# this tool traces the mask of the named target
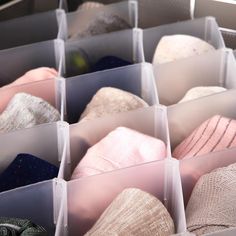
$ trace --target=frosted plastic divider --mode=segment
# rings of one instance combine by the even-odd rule
[[[207,17],[191,20],[185,21],[169,24],[151,28],[145,29],[143,31],[143,39],[145,58],[146,62],[152,62],[152,58],[153,58],[156,47],[163,36],[170,35],[181,34],[185,34],[197,37],[206,41],[213,45],[217,49],[224,48],[225,46],[222,36],[215,20],[213,17]]]
[[[58,37],[59,27],[57,17],[57,11],[48,11],[50,12],[41,13],[23,17],[13,19],[6,21],[0,22],[0,31],[2,36],[0,39],[0,49],[4,49],[38,42],[55,39]]]
[[[181,186],[180,178],[176,178],[179,176],[179,171],[175,162],[168,159],[165,160],[153,162],[128,168],[122,169],[99,175],[87,177],[72,181],[67,183],[68,195],[68,225],[69,235],[83,235],[95,222],[101,214],[117,195],[125,188],[138,188],[144,191],[148,192],[156,197],[164,203],[164,191],[167,190],[167,200],[171,202],[175,201],[181,203],[182,201],[181,194],[178,190]],[[185,222],[183,204],[178,205],[174,204],[170,204],[168,209],[175,223],[177,232],[185,230],[185,225],[181,222]],[[169,187],[164,185],[171,183],[165,181],[166,175],[166,171],[170,171],[169,177],[175,179],[176,188],[173,188],[173,184]],[[167,162],[170,164],[166,167]]]
[[[54,40],[54,48],[55,56],[56,66],[58,73],[59,76],[63,76],[61,75],[65,74],[65,48],[64,41],[60,39],[56,39],[58,40]]]
[[[218,23],[221,27],[234,29],[236,30],[235,14],[236,10],[236,2],[231,0],[223,1],[202,0],[201,0],[196,0],[195,3],[195,17],[200,17],[207,16],[211,15],[215,17]]]
[[[72,63],[73,54],[82,49],[83,52],[87,55],[89,63],[93,65],[100,59],[105,56],[115,56],[128,61],[133,62],[134,51],[134,38],[136,39],[135,34],[136,30],[130,29],[126,30],[114,32],[107,34],[99,35],[79,40],[71,41],[67,41],[65,44],[66,69],[66,73],[65,77],[69,77],[73,76],[78,75],[79,71]],[[141,49],[137,48],[138,54],[135,59],[134,63],[142,62],[142,53]],[[141,45],[141,42],[138,44]],[[122,42],[126,42],[125,44]]]
[[[236,89],[232,89],[224,92],[215,94],[190,101],[182,103],[177,104],[167,107],[168,118],[170,134],[170,140],[172,148],[179,144],[185,138],[196,128],[203,122],[215,115],[221,115],[229,118],[236,119],[236,112],[235,108],[236,98]]]
[[[160,25],[165,24],[191,19],[190,4],[190,0],[174,0],[176,1],[168,0],[138,0],[138,27],[142,28],[146,28],[153,27]]]
[[[133,30],[133,61],[136,62],[145,62],[144,54],[143,43],[143,31],[140,29],[136,28],[134,29]]]
[[[129,15],[130,19],[129,22],[132,22],[132,26],[135,28],[139,27],[138,26],[138,2],[135,0],[130,0],[128,1],[129,7]]]
[[[68,7],[67,0],[59,0],[59,9],[63,9],[66,11],[64,12],[68,12]]]
[[[13,48],[10,49],[0,50],[0,63],[5,66],[0,67],[0,72],[1,78],[0,85],[2,86],[14,81],[18,78],[23,75],[28,71],[40,67],[52,67],[59,71],[60,60],[62,60],[62,54],[64,54],[57,45],[62,44],[60,40],[51,40],[47,41]],[[8,61],[8,63],[5,62]]]
[[[126,21],[130,26],[132,28],[136,26],[135,23],[136,16],[135,16],[136,12],[133,9],[133,3],[129,1],[122,1],[124,2],[120,2],[106,5],[96,8],[94,8],[83,10],[78,10],[67,14],[68,37],[77,33],[77,34],[83,32],[91,23],[95,21],[95,20],[99,15],[103,15],[104,13],[117,15],[122,19]],[[134,17],[131,17],[130,12],[134,13]]]
[[[58,31],[57,38],[60,39],[66,40],[68,37],[67,20],[65,11],[62,9],[57,9],[56,12],[57,19],[58,25],[59,30]]]
[[[54,235],[56,229],[60,226],[54,224],[54,197],[53,198],[55,180],[49,180],[51,181],[46,181],[29,186],[20,188],[6,192],[0,193],[0,206],[1,216],[28,219],[35,223],[44,227],[47,231],[49,235]],[[56,215],[55,219],[59,218]]]
[[[164,114],[166,111],[162,107],[156,106],[151,106],[153,107],[144,108],[128,112],[108,116],[90,121],[70,125],[70,144],[71,164],[71,168],[72,172],[85,154],[88,148],[92,146],[107,135],[109,133],[118,127],[126,127],[137,131],[153,137],[161,139],[166,145],[168,148],[168,134],[166,134],[166,129],[167,123],[166,118]]]
[[[214,51],[197,56],[168,63],[157,65],[153,67],[155,78],[155,82],[158,92],[160,103],[167,106],[172,105],[176,103],[182,99],[188,90],[194,87],[201,86],[220,86],[224,87],[228,89],[235,89],[236,87],[235,75],[236,67],[236,63],[233,55],[232,50],[226,49],[221,49]]]
[[[132,93],[138,96],[143,98],[149,105],[154,105],[158,104],[158,97],[155,89],[154,82],[154,77],[152,73],[152,69],[150,65],[145,63],[142,63],[109,70],[102,71],[69,78],[65,79],[66,91],[66,101],[67,119],[69,123],[73,123],[77,122],[80,116],[92,98],[99,89],[103,87],[113,87],[127,91]]]
[[[232,51],[234,52],[234,55],[236,59],[236,50]]]

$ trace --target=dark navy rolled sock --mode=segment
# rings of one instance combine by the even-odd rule
[[[119,67],[130,65],[133,64],[130,62],[114,56],[107,56],[102,58],[92,67],[92,72],[94,72],[104,70],[110,69],[114,68]]]
[[[35,183],[51,179],[57,177],[59,169],[59,168],[53,165],[46,161],[29,154],[19,154],[14,160],[5,170],[1,175],[0,173],[0,192],[5,191],[23,186],[29,185]]]

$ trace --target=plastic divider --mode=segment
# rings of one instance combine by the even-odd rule
[[[115,56],[132,63],[136,63],[143,62],[143,55],[141,38],[137,34],[137,29],[130,29],[128,30],[120,31],[102,35],[98,35],[93,37],[65,43],[66,70],[66,74],[65,77],[69,77],[74,76],[79,74],[79,70],[73,63],[73,58],[74,54],[82,51],[88,57],[88,61],[90,65],[94,65],[98,60],[106,56]],[[126,42],[125,44],[122,42]]]
[[[14,0],[12,1],[0,6],[0,21],[8,20],[14,18],[20,17],[37,13],[42,12],[53,10],[58,8],[58,0]]]
[[[126,127],[156,138],[160,139],[165,143],[168,149],[169,143],[167,129],[166,110],[161,106],[151,106],[153,107],[144,108],[133,111],[118,114],[114,115],[108,116],[94,120],[79,123],[70,125],[70,143],[71,165],[72,172],[85,154],[88,148],[92,146],[116,128],[119,127]]]
[[[124,2],[120,2],[102,6],[97,8],[93,8],[84,10],[78,10],[71,13],[67,13],[68,31],[68,37],[72,36],[75,37],[75,35],[84,31],[98,16],[106,14],[116,15],[127,22],[130,26],[131,29],[137,25],[136,21],[137,17],[136,16],[137,12],[133,6],[135,3],[132,1],[122,1]]]
[[[191,19],[191,17],[190,4],[191,0],[174,0],[176,1],[168,0],[138,0],[138,27],[141,28],[145,28],[154,27],[159,25],[171,23],[179,21],[187,20]]]
[[[59,224],[54,224],[54,192],[54,188],[55,180],[49,180],[51,181],[46,181],[29,186],[20,188],[6,192],[0,194],[0,206],[1,216],[28,219],[37,224],[44,227],[49,235],[55,235],[55,231],[58,231]],[[62,204],[61,200],[57,199],[61,202],[56,203],[59,205]],[[58,218],[58,216],[55,216],[56,221]]]
[[[63,45],[63,41],[59,40],[50,40],[52,41],[47,41],[18,47],[9,49],[1,50],[0,53],[0,64],[5,65],[0,68],[1,79],[0,86],[6,85],[14,81],[18,78],[23,75],[28,71],[40,67],[50,67],[54,68],[58,71],[64,71],[63,66],[60,70],[60,64],[62,64],[63,57],[64,51],[60,49]],[[8,63],[5,62],[8,61]]]
[[[42,41],[50,40],[55,39],[61,35],[58,35],[60,27],[58,23],[58,12],[63,10],[57,10],[55,11],[51,11],[23,17],[2,22],[0,22],[0,30],[1,34],[0,43],[0,49],[10,48],[22,45],[30,44]]]
[[[223,39],[217,24],[213,17],[207,17],[191,20],[175,23],[164,25],[143,30],[143,38],[145,58],[146,62],[151,62],[157,45],[162,37],[166,35],[185,34],[197,37],[206,41],[211,44],[217,49],[223,48],[225,47]]]
[[[93,73],[85,75],[69,78],[65,80],[66,92],[66,101],[67,119],[69,123],[73,123],[77,122],[80,116],[92,98],[99,89],[103,87],[113,87],[121,89],[132,93],[142,98],[150,105],[154,105],[158,104],[158,97],[155,89],[154,82],[154,77],[152,73],[152,66],[146,63],[142,63],[124,67],[98,72]]]
[[[235,108],[236,98],[236,89],[231,89],[233,90],[228,90],[224,92],[208,96],[182,103],[181,103],[167,107],[168,118],[170,134],[170,140],[172,148],[179,144],[185,138],[196,128],[203,122],[215,115],[221,115],[229,118],[236,119],[236,112]]]
[[[160,103],[164,105],[172,105],[176,103],[182,99],[188,90],[194,87],[201,86],[219,86],[224,87],[228,89],[236,89],[236,83],[235,78],[236,64],[235,59],[233,55],[232,50],[224,49],[220,49],[215,51],[203,54],[198,56],[180,60],[177,61],[154,66],[154,70],[155,80],[158,92]]]
[[[173,162],[169,163],[169,167],[166,168],[166,164],[170,159],[162,161],[158,161],[136,166],[111,172],[95,176],[80,179],[68,182],[67,186],[68,188],[68,225],[69,235],[83,235],[96,221],[101,214],[117,195],[125,188],[138,188],[144,191],[148,192],[156,197],[164,203],[165,197],[165,188],[167,191],[167,195],[168,199],[165,199],[171,201],[175,199],[176,202],[182,202],[181,196],[181,192],[176,191],[181,185],[180,178],[175,179],[176,188],[171,193],[171,187],[166,186],[166,172],[173,167],[177,172],[175,176],[179,176],[178,169],[175,169]],[[181,223],[185,221],[184,213],[184,209],[177,208],[182,206],[181,203],[178,207],[174,204],[170,206],[169,211],[174,220],[177,232],[184,230],[185,226]],[[171,171],[170,175],[173,179],[175,174]]]

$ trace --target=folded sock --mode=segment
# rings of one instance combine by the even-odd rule
[[[104,34],[115,31],[131,28],[131,27],[127,21],[126,21],[118,15],[114,13],[102,12],[95,16],[84,30],[80,32],[74,32],[71,36],[70,34],[70,39],[74,40],[75,39],[79,39],[96,35],[100,34]]]
[[[93,72],[105,70],[111,69],[119,67],[131,65],[131,63],[130,62],[114,56],[107,56],[102,58],[92,67],[92,71],[90,72]]]
[[[29,154],[19,154],[14,160],[0,175],[0,192],[5,191],[24,186],[43,181],[51,179],[57,177],[58,171],[59,171],[58,167],[55,166],[46,161]]]
[[[175,230],[173,221],[170,215],[162,203],[158,199],[151,195],[138,189],[126,189],[116,197],[113,201],[100,217],[90,231],[85,234],[86,236],[109,235],[114,235],[118,236],[125,235],[148,236],[152,235],[161,236],[168,236],[174,234]]]
[[[176,147],[173,153],[173,156],[178,159],[190,158],[191,157],[198,156],[221,150],[228,148],[235,147],[236,145],[236,120],[234,120],[217,115],[209,119],[203,123],[197,128],[183,141]]]
[[[152,63],[155,64],[160,64],[169,62],[185,58],[202,54],[211,51],[215,50],[215,48],[211,45],[204,41],[196,37],[195,37],[188,35],[173,35],[169,36],[163,36],[158,44],[154,54]]]
[[[45,229],[41,226],[35,224],[30,221],[31,220],[17,218],[1,217],[0,218],[0,236],[43,236],[47,236],[48,235]]]
[[[232,227],[236,227],[236,219],[235,215],[236,209],[236,163],[227,167],[217,169],[208,174],[202,176],[198,181],[195,186],[193,190],[187,206],[186,211],[187,227],[189,231],[197,235],[201,235],[209,233],[220,231]]]
[[[80,121],[86,121],[101,117],[110,114],[116,114],[121,112],[125,112],[133,110],[140,108],[148,107],[148,104],[143,100],[137,96],[128,92],[115,88],[109,87],[106,87],[99,89],[90,102],[86,107],[86,108],[80,117]]]
[[[217,93],[223,92],[227,90],[223,87],[215,86],[203,86],[201,87],[195,87],[187,91],[187,92],[184,96],[178,103],[180,103],[196,99],[206,96],[211,95]]]
[[[120,127],[111,132],[96,144],[90,148],[88,150],[86,154],[75,169],[72,175],[72,179],[75,179],[91,175],[100,174],[109,171],[143,163],[153,161],[164,159],[166,156],[166,146],[164,142],[160,140],[146,135],[130,129],[124,127]]]
[[[11,99],[8,105],[4,111],[0,116],[0,132],[7,132],[19,129],[27,128],[32,127],[39,124],[54,122],[60,120],[60,115],[58,111],[48,103],[42,99],[25,93],[18,93]]]
[[[82,4],[78,7],[78,10],[86,10],[95,8],[99,7],[104,6],[104,4],[92,1],[88,1]]]

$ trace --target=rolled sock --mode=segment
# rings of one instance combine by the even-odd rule
[[[92,71],[94,72],[99,71],[106,70],[119,67],[131,65],[131,63],[127,61],[117,57],[113,56],[107,56],[102,58],[92,67]]]
[[[160,140],[146,135],[130,129],[123,127],[119,127],[114,130],[96,144],[89,149],[83,158],[75,169],[72,175],[72,179],[76,179],[82,177],[98,174],[130,166],[163,159],[166,157],[166,146],[164,142]]]
[[[14,160],[0,175],[0,192],[5,191],[24,186],[43,181],[51,179],[57,177],[58,171],[59,171],[58,167],[55,166],[46,161],[29,154],[19,154]]]
[[[236,146],[236,121],[231,119],[216,115],[206,121],[193,131],[190,136],[189,136],[176,147],[173,153],[173,156],[178,159],[183,159],[198,156],[204,155],[212,152],[219,151],[224,149],[231,148]]]
[[[104,4],[92,1],[88,1],[82,4],[78,7],[78,10],[86,10],[95,8],[99,7],[104,6]]]
[[[198,181],[195,186],[193,190],[187,206],[186,211],[187,226],[189,231],[197,235],[201,235],[215,232],[223,230],[232,227],[236,227],[236,219],[235,215],[236,209],[236,163],[227,167],[220,168],[208,174],[202,176]]]
[[[160,42],[159,42],[155,51],[152,63],[155,64],[160,64],[174,61],[180,59],[203,54],[204,53],[215,50],[215,48],[211,45],[204,41],[196,37],[195,37],[188,35],[173,35],[169,36],[165,36],[161,38]]]
[[[74,32],[70,37],[70,39],[79,39],[96,35],[109,33],[115,31],[117,31],[127,29],[132,27],[123,19],[120,16],[113,13],[108,13],[102,12],[96,16],[88,25],[83,31],[79,32]]]
[[[195,87],[187,91],[187,93],[185,95],[178,103],[180,103],[192,100],[206,96],[217,93],[223,92],[227,90],[223,87],[215,86],[206,86],[202,87]]]
[[[60,115],[58,111],[48,103],[42,99],[25,93],[18,93],[11,99],[8,105],[4,111],[0,116],[0,132],[7,132],[19,129],[27,128],[32,127],[39,124],[54,122],[60,120]]]
[[[125,235],[147,236],[152,235],[167,236],[171,235],[175,233],[175,229],[173,221],[170,215],[162,203],[158,199],[151,195],[138,189],[126,189],[121,193],[117,196],[100,217],[90,231],[85,234],[85,236],[110,235],[114,235],[118,236]]]
[[[128,92],[115,88],[109,87],[106,87],[99,89],[90,102],[86,107],[86,108],[80,117],[80,121],[86,121],[101,117],[110,114],[116,114],[121,112],[125,112],[133,110],[140,108],[148,107],[148,104],[143,100],[137,96]]]
[[[41,226],[35,224],[30,221],[31,220],[26,219],[14,218],[4,217],[0,217],[0,235],[3,236],[18,236],[16,235],[23,236],[47,236],[48,234],[45,229]]]

